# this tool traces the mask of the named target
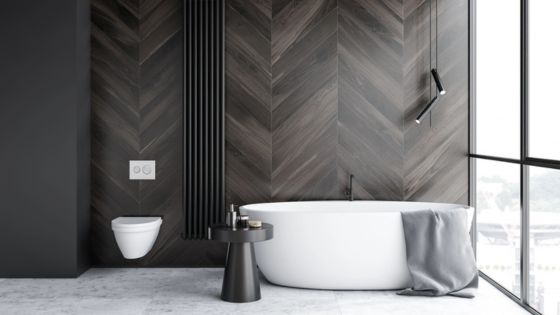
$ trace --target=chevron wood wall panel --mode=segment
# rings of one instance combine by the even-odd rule
[[[179,237],[182,230],[182,201],[180,153],[182,149],[181,125],[182,109],[182,46],[183,9],[181,0],[138,1],[92,0],[92,199],[92,248],[94,263],[99,265],[180,266],[220,265],[224,262],[225,250],[223,245],[206,242],[185,242]],[[164,222],[154,248],[146,257],[133,261],[125,261],[118,249],[112,233],[110,223],[113,218],[128,214],[153,214],[164,215]],[[157,179],[153,181],[129,181],[128,176],[128,161],[133,159],[153,159],[157,161]]]
[[[336,182],[337,104],[337,9],[336,0],[286,1],[274,0],[272,22],[272,126],[272,200],[336,199],[338,194]]]
[[[341,199],[350,173],[356,174],[356,197],[360,199],[423,200],[466,202],[467,188],[467,167],[464,155],[467,145],[466,35],[467,31],[465,1],[440,0],[440,68],[454,93],[449,93],[438,106],[431,125],[414,125],[414,116],[426,103],[429,96],[429,1],[421,0],[400,1],[382,0],[272,0],[271,43],[271,85],[272,101],[270,105],[271,159],[271,200]],[[251,107],[251,115],[259,115],[258,107]],[[452,48],[457,58],[446,57]],[[255,25],[264,25],[265,19],[259,18]],[[251,116],[239,111],[239,119]],[[249,13],[251,5],[243,2]]]
[[[402,6],[395,5],[396,1],[339,0],[338,47],[338,94],[338,165],[339,181],[341,192],[348,184],[348,174],[355,174],[355,197],[361,199],[402,200],[403,184],[404,143],[402,126],[403,120],[403,86],[402,73],[403,51],[403,29]]]
[[[226,4],[226,193],[228,202],[240,205],[251,203],[269,201],[271,194],[271,182],[270,178],[271,160],[271,139],[270,126],[271,114],[270,110],[271,100],[271,66],[270,62],[271,54],[271,0],[250,1],[242,0],[228,0]]]
[[[271,201],[343,198],[349,172],[356,175],[355,192],[358,199],[422,200],[466,203],[468,190],[467,157],[467,0],[439,0],[439,71],[449,92],[434,109],[431,127],[428,120],[418,127],[413,119],[429,99],[429,0],[228,0],[226,7],[226,199],[237,204]],[[102,265],[175,266],[223,265],[226,246],[203,241],[185,241],[181,239],[181,145],[180,128],[181,106],[182,0],[131,1],[92,0],[92,224],[94,261]],[[132,262],[124,261],[116,246],[110,227],[111,218],[131,214],[165,214],[164,226],[153,251],[145,258]],[[141,183],[128,181],[128,159],[154,159],[158,161],[158,181]]]
[[[437,1],[439,39],[438,43],[439,65],[439,72],[448,92],[433,111],[431,124],[427,118],[421,126],[414,123],[414,117],[430,99],[429,90],[429,44],[430,16],[429,1],[406,1],[404,8],[404,34],[405,56],[403,75],[405,79],[405,117],[404,122],[405,144],[405,184],[404,199],[413,200],[468,203],[468,71],[468,0]],[[435,23],[432,24],[432,59],[435,64]],[[435,22],[436,1],[432,1],[433,22]]]

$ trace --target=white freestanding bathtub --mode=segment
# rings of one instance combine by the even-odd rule
[[[248,214],[251,219],[257,219],[274,225],[274,239],[255,244],[257,264],[266,279],[275,284],[292,287],[341,290],[383,290],[411,287],[411,280],[406,261],[406,250],[401,216],[400,212],[427,209],[468,209],[468,222],[464,223],[470,228],[474,209],[466,206],[454,204],[389,201],[307,201],[254,204],[242,206],[240,210],[242,214]]]

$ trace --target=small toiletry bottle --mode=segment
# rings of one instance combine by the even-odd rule
[[[238,226],[241,228],[245,229],[249,227],[248,223],[249,219],[249,216],[247,215],[240,215],[239,217],[239,221]]]
[[[235,210],[235,206],[234,204],[230,204],[230,206],[227,212],[226,213],[226,224],[233,229],[235,229],[237,225],[238,218],[237,217],[237,213]]]

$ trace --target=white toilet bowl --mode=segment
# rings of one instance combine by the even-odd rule
[[[111,221],[112,228],[119,248],[121,252],[126,259],[136,259],[145,256],[152,248],[157,238],[162,222],[161,217],[119,217]]]

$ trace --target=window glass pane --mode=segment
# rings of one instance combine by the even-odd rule
[[[520,199],[520,166],[516,164],[476,159],[476,200],[477,222],[477,262],[479,269],[517,296],[520,295]]]
[[[513,158],[519,158],[520,152],[520,2],[509,0],[476,1],[476,153],[480,154]]]
[[[529,120],[529,155],[533,157],[560,160],[560,143],[557,139],[560,132],[560,99],[558,95],[558,73],[560,73],[560,21],[558,17],[560,10],[560,0],[539,0],[537,1],[529,1]]]
[[[560,170],[535,167],[529,167],[529,182],[530,236],[529,245],[530,273],[529,282],[530,286],[529,303],[543,314],[550,315],[560,315]]]

